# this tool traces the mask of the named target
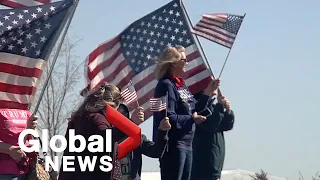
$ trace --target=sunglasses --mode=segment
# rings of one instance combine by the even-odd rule
[[[184,59],[180,59],[180,60],[185,62],[186,64],[187,60],[186,58],[182,58]]]

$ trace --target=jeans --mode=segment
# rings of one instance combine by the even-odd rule
[[[10,174],[6,175],[8,174],[2,175],[4,174],[1,175],[0,173],[0,180],[24,180],[24,176],[22,175],[12,175]]]
[[[170,151],[165,153],[163,157],[160,161],[161,180],[190,180],[191,176],[192,160],[192,150],[179,149],[175,148],[171,148],[168,150]]]

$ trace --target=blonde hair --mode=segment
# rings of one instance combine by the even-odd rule
[[[163,51],[160,55],[157,62],[155,69],[155,75],[157,80],[161,79],[167,75],[169,75],[171,72],[173,66],[174,68],[174,64],[175,64],[180,61],[182,54],[180,53],[185,52],[185,48],[182,46],[176,46],[174,47],[168,47],[165,49]]]

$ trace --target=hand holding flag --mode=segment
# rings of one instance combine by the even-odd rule
[[[171,125],[169,121],[169,119],[170,118],[166,117],[160,122],[159,128],[160,130],[165,131],[169,131],[171,129]]]
[[[133,113],[132,117],[132,121],[137,125],[139,125],[144,122],[145,118],[144,114],[144,110],[143,107],[138,107],[138,109],[136,109]]]
[[[220,85],[221,80],[219,79],[213,79],[213,76],[211,80],[211,81],[207,87],[204,91],[204,95],[205,94],[209,96],[212,96],[217,94],[217,91]]]

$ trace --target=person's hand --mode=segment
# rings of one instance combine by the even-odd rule
[[[169,119],[170,118],[166,117],[162,120],[161,121],[159,127],[159,129],[163,131],[167,131],[171,129],[171,125],[169,121]]]
[[[209,96],[212,96],[217,94],[218,86],[219,88],[221,80],[219,79],[213,79],[213,77],[211,77],[211,81],[207,87],[204,91],[205,94]]]
[[[194,120],[196,124],[199,124],[205,121],[206,119],[206,117],[201,115],[198,115],[197,112],[194,112],[193,115]]]
[[[9,149],[9,153],[10,157],[18,163],[24,158],[28,159],[27,158],[27,157],[25,153],[23,152],[19,146],[11,146]]]
[[[226,109],[227,113],[230,113],[231,112],[231,108],[230,103],[225,96],[219,96],[218,99],[218,103],[222,104]]]
[[[133,116],[132,118],[134,123],[137,125],[141,124],[145,119],[144,114],[143,110],[144,111],[143,107],[138,107],[138,109],[134,111]]]
[[[36,116],[31,116],[29,120],[28,118],[27,125],[27,129],[36,129],[37,127],[37,123],[38,117]]]

